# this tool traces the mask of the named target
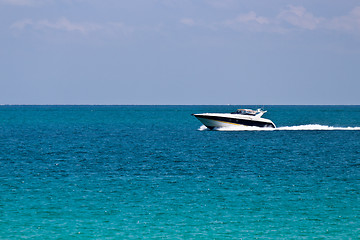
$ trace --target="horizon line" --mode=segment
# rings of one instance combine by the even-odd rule
[[[248,106],[360,106],[360,104],[0,104],[0,106],[239,106],[243,105]]]

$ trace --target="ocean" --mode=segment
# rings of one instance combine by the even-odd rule
[[[255,108],[259,106],[0,106],[0,239],[310,239],[360,239],[360,106],[263,106],[268,112],[263,117],[272,120],[279,128],[274,130],[219,129],[215,131],[209,131],[191,114],[207,112],[231,112],[240,107]]]

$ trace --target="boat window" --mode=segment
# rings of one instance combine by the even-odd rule
[[[259,113],[252,110],[240,109],[239,109],[234,112],[231,113],[235,114],[248,115],[250,115],[254,116],[258,114]]]

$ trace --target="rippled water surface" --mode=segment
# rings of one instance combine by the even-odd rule
[[[213,239],[298,238],[355,239],[360,236],[360,120],[360,106],[264,106],[268,112],[263,116],[272,120],[282,131],[202,131],[201,123],[189,114],[205,112],[230,112],[241,106],[0,106],[0,239],[32,238],[37,239],[160,239]],[[321,126],[314,129],[290,129],[299,126]],[[350,131],[340,131],[346,127]]]

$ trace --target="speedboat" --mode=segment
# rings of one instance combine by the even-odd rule
[[[211,130],[215,128],[227,127],[234,126],[246,126],[266,128],[276,128],[275,124],[269,119],[262,118],[262,115],[267,112],[260,109],[255,110],[247,109],[238,109],[237,111],[230,113],[211,113],[191,114],[194,116],[202,123]]]

